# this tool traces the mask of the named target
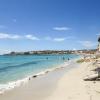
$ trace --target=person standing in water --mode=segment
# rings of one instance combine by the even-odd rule
[[[63,59],[64,60],[65,60],[64,56]]]
[[[70,60],[68,57],[68,62]]]
[[[46,59],[48,60],[48,56]]]

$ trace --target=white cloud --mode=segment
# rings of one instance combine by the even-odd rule
[[[5,33],[0,33],[0,39],[4,39],[9,37],[9,35]]]
[[[22,38],[18,35],[15,35],[4,33],[0,33],[0,39],[17,39]]]
[[[0,39],[11,39],[15,40],[22,39],[35,40],[39,40],[41,39],[31,34],[21,35],[15,34],[1,33],[0,34]],[[42,38],[47,41],[51,41],[62,42],[62,41],[74,39],[74,37],[73,36],[63,37],[57,37],[53,38],[48,36],[49,37]]]
[[[45,37],[44,39],[50,41],[54,41],[59,42],[67,40],[75,39],[75,37],[73,36],[63,37],[59,38],[61,37],[58,38],[58,37],[53,38],[48,36],[49,37]]]
[[[25,34],[25,38],[31,40],[39,40],[39,38],[34,36],[30,34],[26,35]]]
[[[59,42],[65,41],[65,38],[54,38],[54,41]]]
[[[87,48],[90,48],[96,46],[98,44],[96,42],[88,41],[78,41],[81,45]]]
[[[66,31],[72,29],[68,27],[54,27],[53,30],[60,31]]]
[[[12,35],[12,37],[10,36],[11,39],[16,39],[23,38],[21,36],[17,35]]]
[[[20,35],[14,34],[16,35],[12,34],[2,33],[0,33],[0,39],[11,39],[15,40],[20,39],[24,39],[35,40],[39,40],[39,38],[32,35],[28,35],[30,34],[26,35],[22,35],[24,36]]]

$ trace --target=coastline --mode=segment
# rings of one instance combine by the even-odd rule
[[[38,74],[36,77],[36,75],[32,77],[29,79],[28,79],[27,83],[26,81],[24,85],[23,83],[21,84],[20,85],[20,86],[13,87],[15,88],[9,91],[5,91],[3,95],[2,93],[0,96],[0,100],[7,100],[5,99],[10,100],[11,100],[11,98],[7,99],[9,98],[5,98],[10,96],[9,95],[12,97],[14,96],[11,94],[16,93],[14,94],[19,93],[19,91],[22,91],[22,94],[24,89],[26,89],[28,85],[29,86],[30,86],[30,88],[28,88],[28,90],[30,90],[30,89],[32,87],[36,88],[37,87],[38,88],[37,91],[38,89],[37,94],[37,95],[41,93],[38,92],[44,90],[45,89],[41,89],[45,83],[46,85],[47,91],[52,91],[51,90],[53,91],[47,94],[47,95],[43,97],[43,100],[44,100],[44,97],[48,97],[48,95],[52,94],[56,87],[59,79],[65,74],[63,73],[67,73],[66,72],[71,70],[75,68],[72,67],[75,65],[75,58],[72,62],[72,59],[69,63],[69,65],[67,61],[64,65],[63,63],[63,66],[57,67],[56,69],[48,70],[50,71],[45,71],[45,73]],[[42,85],[40,87],[41,82],[42,84],[41,80],[44,80]],[[37,84],[38,82],[38,84],[40,88],[39,89],[38,86],[35,86]],[[12,100],[16,100],[18,98],[15,96],[16,99],[14,99]],[[30,92],[30,91],[27,91],[25,90],[24,93],[26,91],[26,92]],[[46,93],[45,94],[46,91],[44,91],[44,92],[44,96]],[[48,79],[50,78],[51,80],[50,81]],[[31,91],[34,91],[34,89],[31,90]],[[43,93],[42,93],[40,97],[41,97]],[[50,82],[49,84],[48,81],[49,81]],[[50,84],[51,82],[53,84]],[[30,83],[31,85],[31,86],[29,85]],[[38,100],[37,97],[36,100]],[[33,96],[32,98],[34,98]],[[49,88],[50,87],[52,88]],[[34,92],[33,93],[34,95]]]
[[[32,78],[27,82],[24,84],[20,84],[20,86],[16,87],[13,89],[9,91],[5,91],[5,93],[0,95],[0,100],[29,100],[49,100],[100,100],[100,82],[98,81],[84,81],[84,78],[89,75],[91,75],[91,73],[94,67],[93,63],[95,63],[92,60],[88,62],[78,63],[75,61],[78,59],[73,59],[75,60],[71,61],[69,65],[66,65],[61,67],[49,72],[50,71],[46,71],[44,75],[43,73],[38,77],[36,76]]]
[[[89,62],[87,62],[81,63],[71,62],[68,66],[56,69],[50,72],[47,72],[47,74],[40,75],[39,77],[35,78],[35,77],[31,79],[25,84],[24,85],[22,84],[18,87],[16,87],[13,89],[9,91],[6,91],[4,94],[0,95],[0,100],[29,100],[49,100],[99,100],[100,98],[100,82],[98,81],[84,81],[85,76],[89,75],[92,72],[90,72],[93,67],[93,61]],[[71,68],[70,70],[68,69]]]
[[[20,86],[25,84],[29,82],[27,81],[31,81],[29,80],[39,77],[48,73],[54,71],[64,68],[69,65],[73,62],[74,62],[78,59],[80,58],[75,58],[69,61],[66,61],[58,66],[57,66],[54,68],[50,68],[35,74],[33,74],[22,79],[20,79],[16,81],[9,82],[6,84],[1,84],[0,87],[0,94],[4,94],[5,92],[13,89],[17,87],[21,87]]]

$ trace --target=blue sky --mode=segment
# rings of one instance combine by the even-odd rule
[[[10,51],[18,51],[39,50],[59,50],[74,49],[95,48],[97,45],[97,38],[100,32],[100,5],[100,0],[0,0],[0,53],[2,53]]]

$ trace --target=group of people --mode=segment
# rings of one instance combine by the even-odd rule
[[[66,60],[66,58],[64,57],[61,59]],[[71,59],[67,58],[68,61]],[[45,58],[48,60],[48,57]]]
[[[67,60],[69,61],[71,59],[68,58]],[[63,57],[63,60],[65,60],[65,57]]]

